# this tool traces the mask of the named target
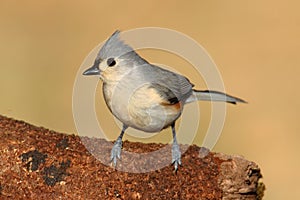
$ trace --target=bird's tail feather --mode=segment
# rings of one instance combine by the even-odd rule
[[[224,93],[216,91],[210,90],[193,90],[194,101],[196,100],[209,101],[217,101],[226,102],[234,104],[239,103],[247,103],[247,102],[241,99]],[[192,102],[193,101],[192,98],[190,102]]]

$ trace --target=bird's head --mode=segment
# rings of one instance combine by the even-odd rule
[[[104,82],[109,81],[116,81],[131,70],[135,66],[147,63],[144,59],[139,56],[133,49],[133,48],[123,42],[119,37],[120,31],[115,31],[111,36],[105,43],[100,50],[94,62],[93,66],[84,71],[82,75],[98,75]]]

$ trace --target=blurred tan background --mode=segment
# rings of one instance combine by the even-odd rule
[[[0,79],[0,114],[22,120],[61,132],[76,133],[72,115],[72,90],[76,73],[87,54],[97,45],[104,40],[116,29],[126,30],[139,27],[154,26],[169,28],[185,33],[205,47],[218,66],[223,78],[227,92],[243,98],[249,101],[248,105],[228,106],[226,122],[220,139],[214,150],[231,154],[239,154],[258,163],[264,176],[263,180],[267,187],[264,199],[299,199],[300,159],[299,131],[300,127],[298,112],[300,108],[299,93],[300,58],[299,54],[300,42],[300,1],[240,1],[236,0],[218,1],[188,1],[175,3],[175,1],[130,1],[131,3],[108,1],[26,1],[0,0],[0,64],[1,68]],[[160,53],[142,52],[143,56],[152,62],[164,61],[170,65],[175,64],[180,71],[180,64],[165,57],[160,57]],[[118,127],[108,119],[114,133],[112,139],[118,136]],[[185,74],[198,86],[197,79],[188,70]],[[201,144],[201,134],[205,132],[200,128],[195,144]],[[204,107],[204,113],[208,113],[206,103],[201,103],[200,107]],[[102,103],[103,111],[107,108]],[[200,85],[196,88],[206,88]]]

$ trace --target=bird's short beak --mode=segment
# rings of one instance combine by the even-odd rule
[[[94,65],[83,72],[83,75],[100,75],[99,63],[94,63]]]

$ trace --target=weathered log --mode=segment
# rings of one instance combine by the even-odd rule
[[[34,126],[27,123],[0,116],[0,170],[0,199],[262,199],[264,186],[260,181],[261,175],[258,165],[239,156],[232,156],[210,152],[206,149],[195,146],[180,145],[180,149],[187,149],[182,156],[182,165],[175,174],[171,165],[153,171],[141,173],[134,173],[126,172],[126,169],[141,171],[144,164],[152,165],[156,163],[144,159],[143,153],[153,151],[165,147],[166,154],[172,150],[169,144],[147,144],[124,141],[123,150],[128,152],[133,151],[141,154],[139,159],[133,159],[124,153],[116,168],[107,165],[95,158],[92,154],[97,152],[100,157],[109,161],[110,150],[112,143],[103,139],[89,138],[81,138],[77,136],[59,133],[43,128]],[[83,143],[89,145],[90,152],[86,149]],[[153,160],[166,159],[158,156]]]

